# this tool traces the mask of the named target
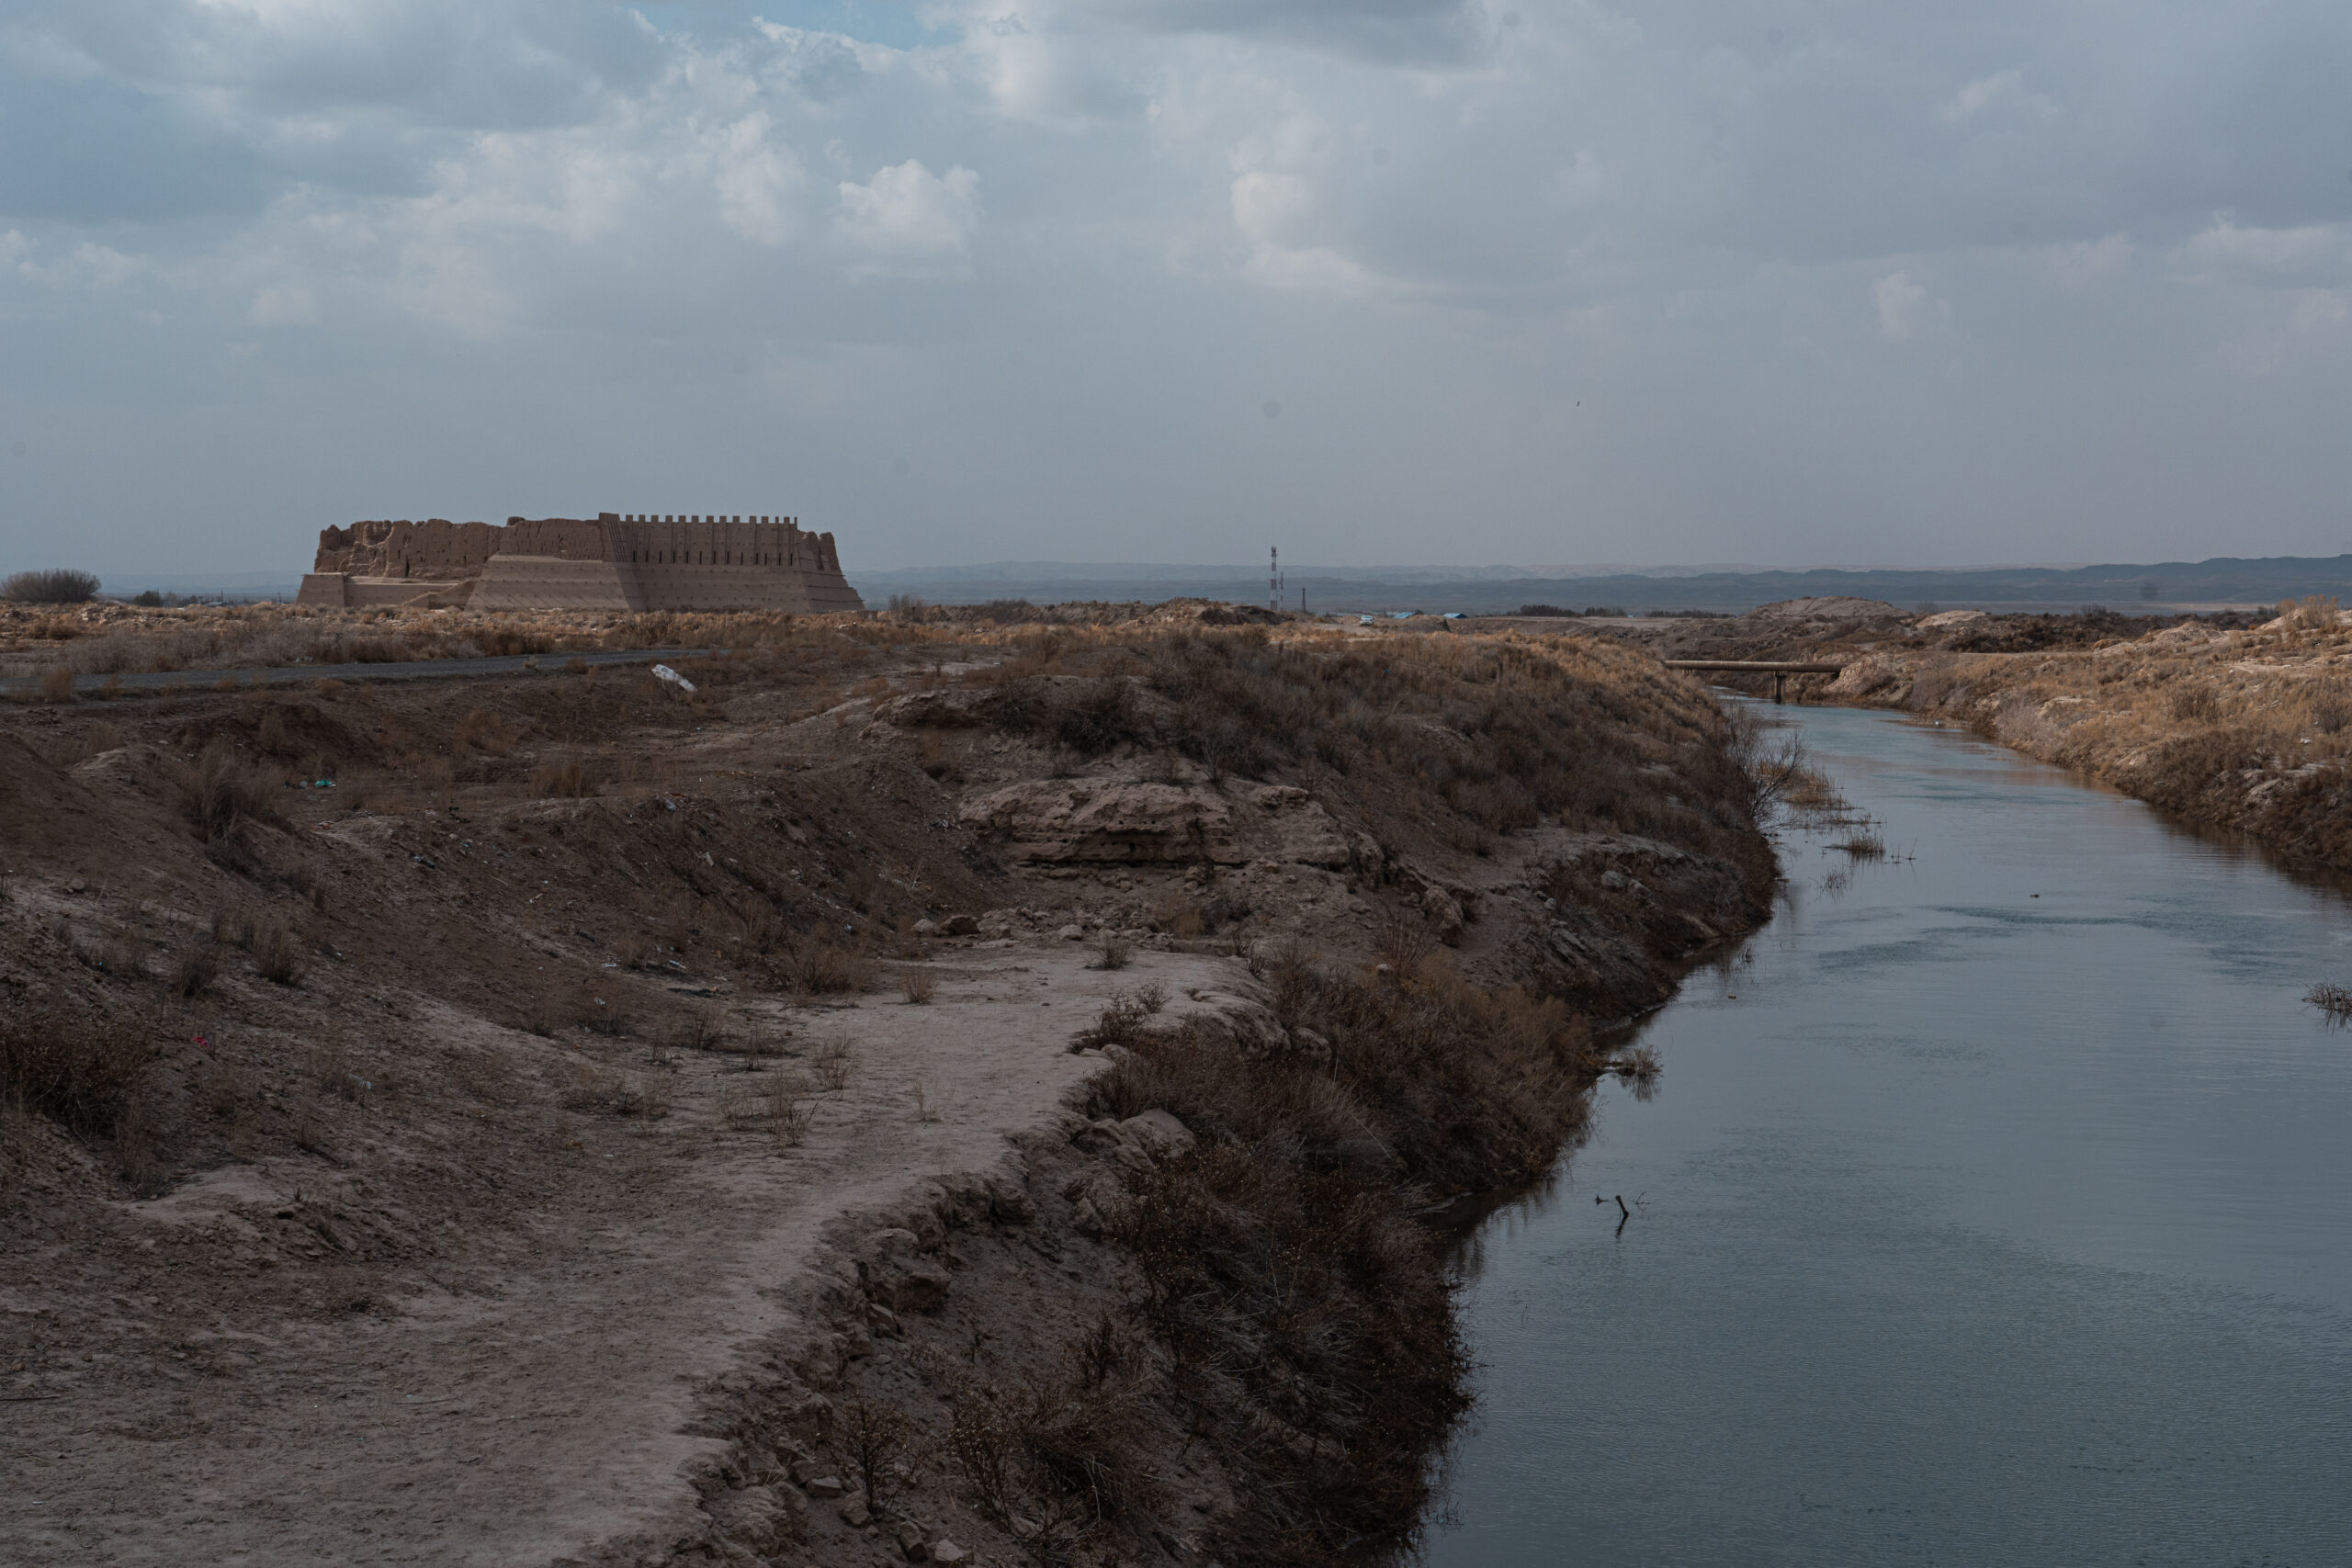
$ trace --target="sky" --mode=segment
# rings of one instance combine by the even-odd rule
[[[2338,4],[1585,0],[10,0],[0,11],[0,568],[80,564],[107,576],[300,569],[322,526],[359,518],[677,513],[788,514],[836,535],[852,570],[1004,560],[1246,562],[1443,564],[1724,561],[1921,565],[2339,553],[2352,539],[2352,7]]]

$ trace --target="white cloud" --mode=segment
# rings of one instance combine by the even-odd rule
[[[2352,275],[2352,225],[2313,224],[2279,228],[2242,226],[2225,213],[2177,248],[2177,260],[2182,278],[2194,282],[2277,283],[2301,281],[2332,281]]]
[[[2082,241],[2050,248],[2043,255],[2049,272],[2065,286],[2079,288],[2116,276],[2128,267],[2135,252],[2127,235],[2119,231],[2094,241]]]
[[[2046,112],[2052,107],[2049,101],[2026,89],[2022,71],[2011,67],[1967,84],[1945,101],[1937,113],[1944,123],[1956,125],[1975,119],[1991,110],[2024,108]]]
[[[1914,338],[1925,327],[1949,315],[1949,303],[1932,296],[1928,288],[1906,271],[1899,270],[1877,280],[1872,286],[1871,295],[1881,334],[1898,342]]]
[[[319,311],[314,293],[308,288],[298,285],[263,286],[256,290],[246,318],[249,324],[263,327],[314,324],[319,319]]]
[[[766,113],[754,111],[725,129],[715,150],[712,179],[727,227],[746,238],[771,248],[790,244],[799,232],[800,221],[796,201],[807,182],[799,161],[789,147],[771,140],[772,120]]]
[[[835,226],[843,242],[860,255],[850,269],[854,276],[967,276],[970,244],[981,223],[978,173],[958,164],[935,176],[920,160],[911,160],[878,170],[868,183],[841,182]]]

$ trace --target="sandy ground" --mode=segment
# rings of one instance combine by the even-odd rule
[[[120,1297],[99,1307],[101,1343],[73,1371],[11,1396],[0,1462],[13,1480],[0,1506],[0,1561],[104,1563],[546,1562],[692,1511],[684,1466],[717,1444],[686,1434],[703,1388],[759,1359],[792,1327],[784,1288],[832,1218],[888,1201],[928,1175],[996,1165],[1009,1134],[1037,1125],[1099,1058],[1070,1055],[1067,1042],[1114,994],[1154,980],[1169,989],[1171,1013],[1247,981],[1233,959],[1148,953],[1118,974],[1091,969],[1075,942],[980,946],[942,958],[931,1004],[867,997],[855,1005],[776,1013],[803,1057],[829,1040],[849,1045],[856,1063],[845,1089],[825,1095],[799,1147],[724,1125],[722,1097],[802,1066],[776,1056],[747,1075],[738,1056],[699,1055],[667,1072],[677,1100],[669,1116],[646,1122],[560,1114],[545,1119],[541,1153],[561,1174],[559,1200],[534,1207],[522,1229],[468,1237],[424,1290],[325,1320],[288,1321],[265,1333],[192,1320],[162,1298]],[[320,1171],[306,1164],[225,1168],[160,1201],[122,1206],[142,1227],[201,1247],[237,1249],[244,1218],[320,1200]],[[144,1362],[170,1382],[166,1402],[145,1376],[114,1376]],[[472,1020],[427,1014],[421,1025],[463,1031]]]

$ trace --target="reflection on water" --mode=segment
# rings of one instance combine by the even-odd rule
[[[1487,1219],[1464,1258],[1465,1323],[1482,1363],[1481,1408],[1449,1461],[1452,1508],[1426,1542],[1433,1564],[2352,1563],[2352,1043],[2300,999],[2315,979],[2352,979],[2352,923],[2339,891],[2289,880],[2244,850],[2169,830],[2144,808],[1982,743],[1847,709],[1793,715],[1896,859],[1861,861],[1826,846],[1839,832],[1791,836],[1784,909],[1740,952],[1697,972],[1642,1034],[1666,1066],[1650,1103],[1604,1085],[1592,1134],[1544,1192]]]

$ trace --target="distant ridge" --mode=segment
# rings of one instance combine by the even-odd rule
[[[2325,558],[2216,558],[2203,561],[1926,570],[1786,570],[1659,569],[1536,575],[1513,567],[1338,569],[1301,565],[1286,571],[1290,608],[1304,589],[1308,609],[1329,611],[1409,608],[1497,614],[1526,604],[1739,613],[1780,599],[1845,594],[1886,601],[1908,609],[1929,602],[1941,608],[2073,610],[2090,604],[2119,609],[2175,609],[2265,605],[2313,594],[2335,594],[2352,602],[2352,554]],[[946,604],[1019,597],[1039,602],[1196,597],[1263,604],[1267,596],[1264,568],[1035,562],[848,573],[872,604],[903,592]]]

